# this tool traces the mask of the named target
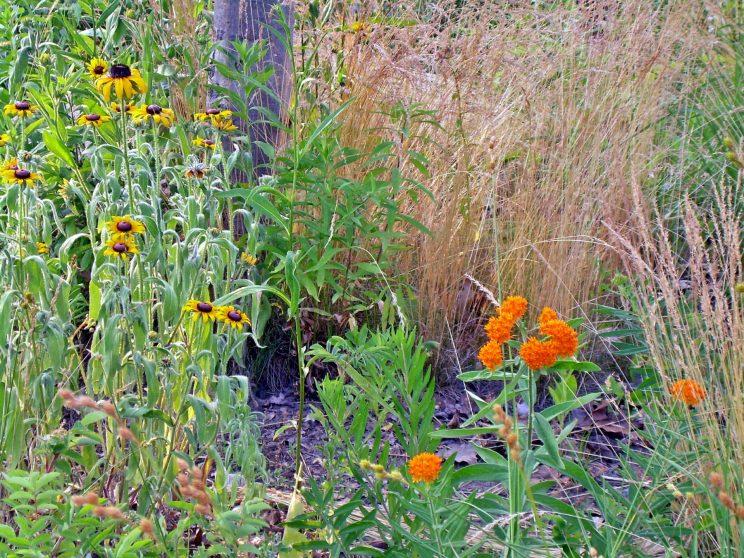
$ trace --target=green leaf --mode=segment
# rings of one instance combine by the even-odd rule
[[[74,168],[76,165],[73,155],[69,150],[51,130],[45,130],[42,134],[43,140],[47,148],[59,158],[68,166]]]
[[[563,463],[561,459],[557,442],[555,436],[548,420],[538,412],[534,416],[535,431],[543,443],[543,448],[546,450],[550,460],[552,462],[551,466],[558,467],[562,467]]]
[[[594,392],[580,397],[575,400],[551,406],[545,409],[539,413],[543,418],[549,421],[561,415],[563,415],[575,409],[583,406],[597,399],[602,394],[599,392]]]

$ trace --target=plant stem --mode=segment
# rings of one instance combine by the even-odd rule
[[[295,464],[295,474],[299,475],[301,467],[301,458],[302,426],[304,415],[305,384],[304,381],[304,350],[302,342],[302,335],[300,323],[300,315],[294,317],[295,340],[297,351],[299,379],[299,402],[296,437]]]

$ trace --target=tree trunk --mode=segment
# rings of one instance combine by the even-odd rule
[[[266,120],[255,107],[266,109],[277,115],[283,120],[289,101],[292,83],[289,56],[280,40],[270,31],[269,26],[282,33],[279,23],[279,10],[283,10],[290,30],[293,26],[293,13],[291,1],[273,0],[214,0],[214,32],[217,43],[229,52],[234,52],[230,42],[239,40],[249,44],[262,41],[266,49],[266,56],[256,68],[243,68],[244,72],[259,71],[271,66],[275,70],[267,85],[277,98],[260,91],[255,92],[247,101],[249,122],[238,121],[238,125],[250,136],[252,143],[252,154],[254,165],[254,175],[260,176],[271,172],[269,159],[255,143],[260,140],[276,148],[281,138],[279,128],[263,121]],[[223,76],[216,69],[211,76],[212,83],[227,88],[244,95],[238,84]],[[218,50],[215,54],[215,60],[228,65],[232,62],[229,55]],[[291,35],[287,41],[292,44]]]

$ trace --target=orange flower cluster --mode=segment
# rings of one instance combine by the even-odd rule
[[[441,469],[442,459],[434,453],[419,453],[408,461],[408,472],[414,482],[420,482],[431,483],[438,479]]]
[[[578,334],[568,323],[558,318],[556,311],[546,306],[540,314],[538,321],[540,333],[548,339],[540,340],[535,337],[530,337],[520,348],[520,356],[531,370],[537,370],[552,366],[559,357],[569,357],[574,355],[578,349]]]
[[[503,363],[503,353],[501,345],[507,342],[511,337],[512,330],[517,321],[526,313],[528,302],[523,296],[509,296],[503,300],[497,315],[490,318],[484,329],[489,340],[479,351],[478,358],[488,370],[493,370]]]
[[[693,407],[699,405],[706,398],[707,393],[704,387],[696,381],[691,379],[683,379],[675,382],[670,388],[670,393],[675,399]]]

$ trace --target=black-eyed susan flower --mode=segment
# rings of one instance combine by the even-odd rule
[[[240,257],[241,261],[245,263],[250,266],[254,266],[258,263],[258,258],[255,256],[247,252],[243,252]]]
[[[238,129],[234,123],[231,117],[219,117],[211,120],[212,126],[219,130],[224,131],[234,131]],[[229,110],[224,112],[230,112]]]
[[[87,69],[89,73],[92,78],[97,79],[103,77],[106,73],[109,67],[108,62],[100,58],[94,58],[87,64]]]
[[[84,114],[77,118],[77,125],[85,126],[100,127],[101,125],[110,121],[112,117],[95,113],[91,113],[87,114]]]
[[[116,257],[126,261],[127,261],[129,257],[140,252],[133,237],[125,234],[114,234],[106,242],[106,248],[103,255]]]
[[[14,157],[3,162],[1,170],[4,171],[10,170],[14,170],[18,169],[18,164],[19,166],[18,159]]]
[[[214,150],[216,146],[215,142],[212,140],[198,137],[192,140],[193,145],[197,147]]]
[[[191,299],[184,305],[183,312],[191,312],[193,315],[193,319],[196,320],[200,317],[205,321],[214,320],[218,318],[218,307],[215,306],[210,302]]]
[[[125,100],[133,97],[137,94],[143,94],[147,92],[147,86],[139,71],[124,64],[115,64],[110,67],[108,74],[97,79],[96,86],[106,101],[110,101],[112,98]]]
[[[118,104],[120,103],[112,102],[110,105],[112,111],[118,113],[122,112],[121,111],[123,106],[125,111],[127,114],[131,114],[132,110],[134,109],[134,105],[130,103],[126,103],[123,105]]]
[[[135,123],[141,123],[149,121],[152,121],[165,127],[171,127],[175,119],[175,114],[173,110],[169,108],[162,107],[156,104],[152,104],[148,105],[145,105],[132,109],[132,118]]]
[[[29,101],[23,100],[10,103],[5,105],[4,110],[4,114],[7,116],[24,118],[32,116],[39,108],[32,104]]]
[[[11,138],[9,134],[5,133],[1,133],[3,134],[0,134],[0,147],[4,147],[6,145],[11,142]]]
[[[106,228],[113,234],[144,234],[145,231],[145,227],[143,223],[134,219],[128,215],[123,216],[112,216],[106,224]]]
[[[224,131],[232,131],[237,129],[232,119],[232,111],[215,108],[208,108],[204,113],[195,113],[194,118],[198,121],[207,122],[217,129]]]
[[[42,242],[36,242],[36,247],[37,253],[41,255],[45,255],[49,254],[50,250],[48,245],[46,243]]]
[[[187,166],[185,173],[186,177],[199,179],[204,178],[209,169],[204,163],[198,162],[193,162]]]
[[[34,182],[41,179],[41,175],[26,169],[19,168],[14,168],[6,169],[2,171],[2,176],[7,183],[23,185],[24,186],[32,186]]]
[[[223,117],[226,118],[230,118],[232,115],[232,111],[215,108],[208,108],[203,112],[193,114],[196,121],[205,121]]]
[[[234,329],[241,329],[246,324],[250,325],[250,320],[246,314],[233,306],[220,306],[217,310],[219,320],[227,324]]]

